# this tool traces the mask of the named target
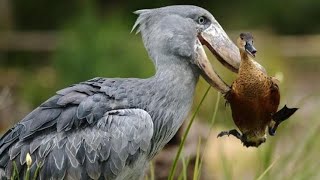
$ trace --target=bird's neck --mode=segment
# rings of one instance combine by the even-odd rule
[[[197,81],[197,80],[199,76],[199,71],[194,64],[191,64],[189,59],[185,58],[181,58],[181,59],[175,56],[171,57],[167,57],[162,57],[166,59],[161,61],[166,63],[156,64],[156,72],[154,77],[152,77],[153,80],[158,82],[159,83],[163,82],[163,78],[168,78],[174,80],[178,80],[182,83],[188,83]]]
[[[157,71],[154,77],[150,78],[150,82],[153,84],[149,92],[153,94],[150,98],[148,106],[148,110],[154,122],[154,133],[153,142],[155,142],[154,147],[152,147],[150,157],[154,156],[173,136],[177,131],[187,116],[192,104],[196,84],[199,78],[199,74],[194,66],[187,63],[190,60],[184,59],[177,59],[174,57],[170,57],[165,61],[169,62],[156,66]]]
[[[197,69],[194,65],[190,64],[190,60],[186,59],[180,59],[176,57],[165,57],[168,63],[164,63],[156,66],[156,74],[149,80],[155,85],[152,91],[158,95],[157,97],[163,98],[164,104],[159,104],[159,107],[167,109],[173,107],[175,107],[171,109],[176,109],[175,106],[183,106],[181,107],[187,106],[191,106],[193,98],[194,91],[196,86],[196,84],[199,78],[199,73]],[[159,102],[158,100],[154,99],[154,101]]]
[[[254,99],[261,96],[265,91],[264,85],[268,85],[267,78],[263,73],[257,66],[255,61],[247,52],[243,51],[240,50],[241,60],[239,70],[236,81],[233,83],[232,87],[235,92],[240,96],[245,97],[248,99]]]
[[[244,50],[240,49],[241,61],[241,63],[248,63],[250,61],[251,57],[249,57],[248,53]]]
[[[249,54],[243,50],[240,50],[241,60],[240,66],[239,69],[239,76],[244,76],[245,78],[246,74],[253,74],[251,73],[255,74],[256,69],[257,69],[255,64],[254,61],[251,56],[247,55]]]

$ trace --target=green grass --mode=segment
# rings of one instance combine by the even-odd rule
[[[270,164],[267,168],[268,169],[264,169],[266,170],[257,178],[257,180],[261,180],[265,177],[266,177],[267,174],[277,161],[278,159],[275,160],[275,161]]]
[[[320,136],[319,132],[320,128],[320,124],[319,117],[316,111],[311,114],[305,114],[312,118],[299,117],[296,113],[285,125],[284,123],[275,137],[269,137],[266,143],[257,149],[256,164],[250,162],[246,162],[246,168],[242,168],[246,171],[255,173],[256,175],[254,179],[261,180],[268,180],[281,179],[288,180],[295,179],[299,180],[310,179],[319,179],[320,173],[317,168],[320,167],[320,162],[317,160],[320,154],[320,143],[318,140]],[[244,172],[239,174],[235,173],[235,170],[240,168],[233,165],[233,161],[245,161],[247,160],[242,158],[240,153],[231,160],[227,158],[228,155],[224,153],[226,149],[221,149],[222,153],[220,155],[220,164],[223,168],[223,172],[220,172],[222,179],[232,179],[236,177],[242,180]],[[303,107],[297,112],[300,113],[307,104],[298,101],[299,107]],[[311,101],[311,97],[309,100],[301,99],[305,102]],[[249,154],[253,152],[245,152]],[[223,148],[222,146],[217,148]]]
[[[210,92],[210,87],[208,87],[194,113],[184,133],[178,150],[174,161],[168,178],[169,180],[173,180],[174,178],[175,172],[178,162],[179,159],[182,153],[185,142],[186,139],[189,133],[191,127],[198,112],[199,112],[200,108],[208,94],[209,90]],[[204,156],[200,154],[201,150],[201,139],[199,136],[199,140],[198,142],[196,160],[193,175],[193,180],[198,180],[199,178],[200,180],[203,161]],[[210,131],[206,139],[210,136],[212,129],[214,123],[216,118],[217,113],[220,100],[220,93],[217,94],[217,99],[215,104],[213,114],[210,123]],[[182,173],[183,176],[185,180],[186,178],[186,164],[184,158],[182,158],[183,171],[182,172],[179,177],[180,177]],[[206,142],[204,150],[206,150],[208,142]]]
[[[30,168],[27,168],[27,170],[24,176],[23,180],[36,180],[38,177],[39,173],[41,169],[41,168],[42,167],[38,166],[33,176],[31,178],[31,175]],[[20,180],[19,175],[19,173],[16,165],[14,161],[13,164],[13,173],[10,179],[11,180]]]
[[[200,108],[206,97],[207,96],[210,89],[210,87],[208,87],[207,90],[203,96],[192,117],[190,121],[184,134],[183,135],[182,140],[178,149],[178,151],[174,160],[169,176],[168,180],[173,180],[174,178],[175,173],[177,165],[179,159],[183,148],[187,137],[194,120],[196,116],[200,109]]]
[[[320,123],[318,114],[309,114],[313,118],[304,119],[296,114],[285,124],[281,126],[280,130],[275,137],[269,137],[267,142],[256,150],[255,163],[245,161],[248,171],[254,173],[253,178],[259,180],[268,180],[281,179],[288,180],[295,179],[293,180],[317,179],[320,177],[320,173],[317,168],[320,167],[320,162],[317,160],[320,154],[320,142],[316,140],[320,139]],[[221,179],[231,180],[235,178],[238,179],[246,179],[240,175],[242,174],[235,174],[238,167],[234,165],[233,161],[241,161],[242,158],[240,154],[233,159],[228,158],[225,147],[219,145],[220,153],[220,165],[222,168],[222,172],[216,172],[222,174]],[[206,152],[208,141],[206,142],[204,148],[200,142],[203,141],[199,139],[196,159],[193,180],[201,179],[201,172],[204,165],[204,153],[198,154],[201,152]],[[186,170],[188,165],[184,158],[176,158],[182,155],[184,142],[182,141],[180,145],[170,173],[169,180],[174,179],[175,169],[179,159],[182,164],[182,170],[179,175],[179,180],[186,180]],[[210,122],[210,135],[217,115],[218,107],[220,99],[219,93],[214,108],[215,108]],[[309,101],[315,97],[307,95],[306,98],[302,98],[297,104],[300,109],[298,113],[306,106]],[[201,100],[188,125],[190,127],[202,104],[207,95],[208,90]],[[189,131],[188,127],[183,136],[183,140],[187,139]],[[246,147],[241,147],[247,151]],[[254,152],[245,152],[249,154]]]
[[[200,157],[201,147],[201,137],[199,137],[197,149],[196,160],[194,170],[193,176],[193,180],[197,180],[200,176],[201,172],[201,165],[200,167],[201,161]]]

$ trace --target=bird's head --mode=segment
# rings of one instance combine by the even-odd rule
[[[243,52],[248,54],[252,56],[253,57],[255,57],[255,55],[257,51],[253,45],[253,37],[251,33],[241,33],[237,40],[237,45],[240,50],[240,52]]]
[[[171,57],[185,61],[198,68],[200,73],[207,81],[210,85],[225,93],[230,89],[220,78],[213,69],[208,59],[204,50],[203,45],[206,45],[209,49],[221,63],[232,71],[237,72],[240,62],[240,58],[239,51],[235,44],[232,42],[218,22],[215,19],[207,10],[196,6],[182,5],[177,6],[169,6],[155,9],[139,10],[135,12],[139,16],[133,28],[133,30],[137,27],[137,32],[141,32],[143,38],[144,44],[147,49],[150,56],[153,60],[155,65],[157,66]]]
[[[261,145],[262,143],[266,142],[266,135],[264,131],[251,131],[253,132],[248,132],[243,134],[241,140],[244,146],[249,147],[257,147]]]

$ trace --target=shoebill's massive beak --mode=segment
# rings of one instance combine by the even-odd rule
[[[239,50],[236,46],[230,39],[222,28],[218,23],[214,23],[216,24],[211,24],[208,28],[198,34],[198,40],[196,44],[197,59],[196,62],[200,69],[201,69],[201,73],[205,80],[213,87],[214,87],[222,93],[224,94],[228,92],[230,88],[219,76],[214,70],[211,65],[206,55],[202,44],[207,46],[208,48],[222,64],[232,71],[237,72],[239,68],[240,62],[240,57]]]

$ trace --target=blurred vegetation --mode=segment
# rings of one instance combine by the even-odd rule
[[[0,85],[1,89],[8,87],[11,94],[3,98],[0,92],[0,99],[6,99],[0,106],[0,133],[14,123],[10,121],[19,121],[28,112],[53,95],[55,91],[72,84],[99,76],[106,77],[134,77],[145,78],[154,74],[154,68],[143,46],[140,35],[129,34],[136,17],[132,12],[138,9],[153,8],[175,4],[193,4],[209,9],[233,40],[242,31],[253,31],[258,52],[257,59],[267,70],[270,75],[277,75],[283,78],[281,86],[282,99],[281,105],[297,106],[301,108],[293,118],[280,128],[276,137],[269,138],[266,144],[257,149],[245,148],[237,141],[231,138],[216,139],[217,131],[228,129],[234,126],[229,108],[224,106],[224,99],[220,101],[216,115],[214,128],[205,149],[204,166],[211,174],[212,178],[219,179],[254,179],[260,177],[264,179],[320,179],[317,169],[320,164],[313,159],[319,157],[320,145],[316,140],[320,137],[319,130],[320,124],[318,112],[320,98],[318,78],[320,75],[320,68],[319,57],[298,56],[294,57],[283,56],[282,37],[292,36],[296,45],[305,42],[294,38],[312,34],[320,34],[320,24],[318,20],[320,16],[320,0],[307,0],[259,1],[249,0],[241,1],[231,0],[227,2],[222,0],[208,1],[180,1],[176,0],[152,1],[119,1],[111,0],[105,1],[73,0],[65,1],[31,0],[27,1],[7,0],[0,0],[0,32],[54,32],[56,36],[57,47],[50,51],[28,51],[16,49],[10,50],[0,50]],[[215,89],[210,91],[196,117],[205,122],[210,122],[217,98]],[[236,75],[224,68],[208,53],[215,68],[230,85]],[[202,78],[197,87],[194,105],[199,103],[208,85]],[[308,49],[312,48],[315,53],[320,47],[320,42],[314,46],[302,47]],[[9,10],[3,11],[5,3]],[[290,52],[298,50],[289,48]],[[11,122],[6,123],[3,118]]]
[[[298,1],[291,1],[287,0],[279,2],[274,0],[264,2],[248,0],[244,1],[231,0],[228,4],[221,0],[206,2],[199,1],[195,2],[191,1],[146,1],[125,2],[111,1],[90,1],[86,0],[78,1],[72,0],[67,3],[61,0],[55,1],[45,1],[33,0],[29,1],[12,1],[8,7],[12,8],[11,16],[13,21],[9,30],[16,31],[59,31],[58,48],[54,53],[34,53],[17,51],[0,53],[0,66],[22,68],[24,85],[19,90],[21,95],[35,107],[58,89],[71,84],[98,76],[115,77],[147,77],[153,74],[153,65],[149,60],[139,36],[128,33],[136,17],[132,12],[137,9],[158,7],[173,4],[193,4],[201,6],[211,11],[226,30],[249,29],[258,29],[262,28],[284,34],[295,34],[316,33],[320,31],[320,25],[315,17],[320,17],[318,9],[320,2],[316,0]],[[45,71],[38,69],[45,67]]]
[[[147,8],[154,8],[168,5],[179,4],[191,4],[200,6],[205,8],[212,12],[217,19],[222,23],[224,27],[234,29],[256,27],[271,27],[276,32],[284,34],[294,34],[317,33],[320,31],[320,25],[317,20],[320,16],[320,1],[316,0],[307,0],[303,1],[297,0],[285,0],[281,1],[273,0],[266,1],[244,0],[245,1],[229,0],[227,4],[224,0],[206,1],[193,1],[189,0],[185,1],[177,0],[160,0],[151,1],[141,0],[135,1],[97,0],[93,1],[85,0],[71,0],[67,3],[62,0],[53,1],[45,0],[44,1],[36,0],[23,1],[13,0],[12,4],[15,20],[15,25],[14,29],[23,30],[46,30],[59,29],[63,25],[76,16],[79,16],[88,6],[95,7],[98,16],[101,17],[111,16],[115,19],[120,19],[118,15],[120,14],[128,20],[133,21],[135,17],[132,12],[138,9]]]
[[[151,61],[148,61],[148,57],[139,36],[135,36],[129,32],[125,25],[127,22],[122,20],[121,18],[117,19],[110,17],[103,20],[98,19],[93,15],[92,11],[87,11],[81,18],[67,25],[66,29],[61,38],[64,39],[58,50],[53,58],[55,67],[60,79],[69,84],[74,82],[83,81],[96,76],[115,77],[119,76],[124,77],[136,77],[145,78],[151,76],[153,73],[153,65]],[[121,14],[115,16],[120,18]]]

